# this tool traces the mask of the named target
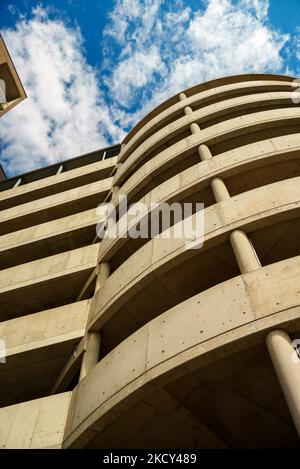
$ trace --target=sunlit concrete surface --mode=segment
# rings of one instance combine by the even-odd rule
[[[255,74],[223,78],[200,84],[170,98],[145,116],[128,134],[120,145],[94,153],[86,159],[81,156],[64,170],[58,167],[41,170],[0,184],[0,343],[2,347],[0,369],[0,445],[4,448],[293,448],[299,447],[300,419],[300,365],[293,343],[300,338],[300,142],[299,137],[300,107],[293,102],[298,86],[293,77]],[[139,221],[149,220],[155,203],[204,203],[204,245],[199,249],[190,249],[197,236],[166,239],[160,224],[157,238],[106,237],[103,241],[96,237],[97,205],[111,201],[119,218],[120,198],[125,195],[129,203],[143,202],[145,210]],[[171,234],[187,220],[173,222],[169,230]],[[197,213],[193,212],[189,218],[195,222]]]
[[[22,101],[27,98],[24,88],[16,70],[12,59],[1,35],[0,36],[0,80],[2,80],[3,87],[1,86],[2,94],[5,99],[1,99],[0,106],[0,118],[6,113]]]

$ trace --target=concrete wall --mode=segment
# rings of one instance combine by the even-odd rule
[[[119,156],[111,161],[90,164],[5,191],[0,196],[2,215],[0,223],[0,299],[1,311],[0,336],[7,344],[7,363],[0,365],[0,379],[3,385],[0,395],[0,439],[4,447],[65,447],[88,448],[181,447],[219,448],[232,447],[295,447],[298,443],[296,428],[300,431],[300,410],[297,371],[290,371],[289,361],[299,326],[300,195],[299,125],[300,108],[291,101],[297,86],[291,77],[272,75],[241,75],[201,84],[171,98],[149,113],[124,139]],[[204,243],[202,249],[190,249],[195,238],[164,239],[164,232],[154,239],[107,238],[100,242],[96,238],[97,204],[109,200],[118,208],[119,195],[127,195],[130,202],[142,201],[150,214],[154,202],[204,202]],[[55,410],[49,424],[45,418],[54,406]],[[178,226],[171,226],[171,235]]]
[[[56,449],[61,448],[62,440],[71,396],[71,392],[68,392],[31,401],[7,407],[0,409],[0,447],[11,449],[36,449],[40,448],[47,449]]]

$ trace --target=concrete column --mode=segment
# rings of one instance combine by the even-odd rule
[[[87,342],[86,349],[84,353],[81,365],[79,380],[80,382],[84,378],[97,363],[99,360],[100,349],[101,341],[101,337],[100,333],[96,332],[87,332]]]
[[[184,112],[185,116],[190,115],[194,112],[193,111],[191,107],[190,106],[186,106],[184,109]],[[184,101],[186,99],[186,95],[184,93],[180,93],[179,96],[179,101]]]
[[[111,201],[113,205],[116,205],[116,203],[115,203],[118,197],[120,189],[120,186],[115,185],[114,187],[113,185],[112,192],[112,196]]]
[[[192,134],[194,134],[201,131],[201,129],[198,124],[194,123],[193,122],[190,126],[190,130]]]
[[[186,116],[189,115],[193,114],[193,111],[191,107],[190,106],[186,106],[184,109],[184,113]]]
[[[125,143],[122,143],[120,149],[120,151],[117,157],[117,167],[119,163],[120,165],[121,163],[120,159],[121,160],[122,160],[126,145]]]
[[[230,237],[230,241],[236,258],[241,272],[242,274],[247,272],[256,270],[261,267],[259,260],[250,240],[249,240],[247,234],[240,230],[236,230],[231,233]]]
[[[198,147],[198,153],[201,161],[205,161],[211,159],[212,159],[212,155],[209,149],[206,145],[202,144]]]
[[[118,162],[114,168],[114,174],[116,174],[120,169],[123,164],[123,162],[119,161],[121,162]],[[114,186],[117,187],[119,186]]]
[[[230,198],[230,195],[225,184],[223,180],[219,178],[214,178],[211,182],[211,187],[215,197],[216,201],[217,202],[221,202]]]
[[[273,330],[267,334],[266,343],[276,374],[279,381],[293,420],[299,436],[300,438],[300,361],[297,357],[295,361],[296,354],[291,340],[288,334],[281,330]]]
[[[20,177],[14,185],[13,188],[16,188],[21,185],[22,181],[22,176],[21,179]]]
[[[109,276],[110,274],[110,263],[108,262],[101,262],[98,267],[98,273],[96,281],[96,286],[95,291],[96,291],[100,288]]]

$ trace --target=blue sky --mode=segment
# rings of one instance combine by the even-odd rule
[[[56,0],[50,1],[22,0],[1,0],[0,30],[5,39],[27,92],[29,98],[0,120],[0,160],[9,176],[68,158],[120,141],[128,130],[149,110],[170,96],[197,83],[225,75],[256,72],[284,73],[298,76],[300,52],[300,0]]]

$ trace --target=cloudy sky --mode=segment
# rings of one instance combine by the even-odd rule
[[[51,1],[21,0],[0,0],[0,31],[6,42],[27,92],[29,98],[0,120],[0,161],[9,176],[79,155],[120,141],[127,131],[146,113],[161,101],[178,92],[197,83],[225,75],[253,72],[283,73],[298,76],[300,69],[300,0],[167,0],[55,0]]]

